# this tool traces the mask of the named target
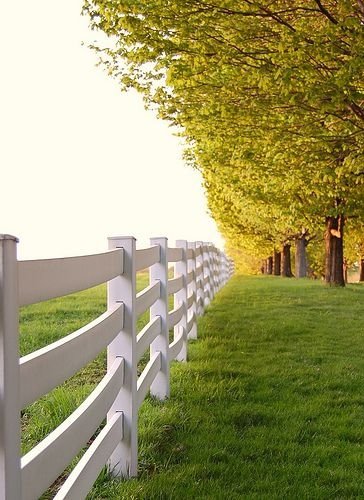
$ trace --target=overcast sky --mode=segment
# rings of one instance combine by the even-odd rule
[[[183,164],[180,140],[173,136],[167,124],[156,119],[152,113],[145,111],[140,97],[135,94],[121,94],[116,83],[100,68],[95,67],[96,57],[88,48],[80,46],[82,41],[91,42],[95,36],[88,28],[87,19],[80,16],[81,2],[77,0],[18,0],[14,2],[2,2],[0,26],[1,58],[1,148],[0,233],[15,234],[20,240],[18,248],[19,258],[38,258],[93,253],[107,249],[106,236],[134,235],[144,247],[151,236],[166,236],[171,240],[180,239],[212,241],[222,248],[222,242],[214,222],[209,217],[199,174]]]

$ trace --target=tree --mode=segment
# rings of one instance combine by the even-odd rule
[[[143,93],[148,104],[157,107],[160,116],[181,127],[189,145],[188,157],[201,170],[206,183],[210,209],[225,235],[243,226],[245,230],[237,234],[261,234],[266,230],[261,203],[268,203],[266,211],[293,213],[289,234],[297,233],[298,214],[306,219],[304,226],[319,228],[319,219],[326,222],[326,280],[330,283],[343,285],[342,266],[343,229],[347,217],[363,217],[362,155],[364,118],[363,71],[363,1],[308,1],[243,1],[238,4],[230,0],[220,0],[213,2],[182,0],[138,2],[93,0],[85,2],[85,12],[89,14],[93,25],[113,37],[110,46],[101,50],[103,60],[109,71],[120,79],[123,88],[134,87]],[[237,215],[237,220],[228,222],[228,212],[214,201],[221,198],[209,192],[218,189],[212,178],[227,179],[223,196],[235,200],[238,192],[247,198],[251,215]],[[268,240],[273,238],[270,230]]]

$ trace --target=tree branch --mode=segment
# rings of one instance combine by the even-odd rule
[[[333,24],[337,25],[339,23],[322,4],[320,0],[315,0],[316,4],[318,5],[319,9]]]
[[[353,112],[356,116],[363,120],[364,120],[364,109],[360,106],[354,102],[353,102],[349,104],[349,107]]]

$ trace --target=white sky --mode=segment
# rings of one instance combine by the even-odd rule
[[[167,124],[155,118],[153,113],[145,111],[140,97],[135,94],[121,94],[116,83],[100,68],[95,67],[96,57],[88,48],[80,46],[82,41],[89,42],[96,36],[88,28],[88,20],[80,16],[82,2],[78,0],[26,0],[2,1],[0,22],[1,66],[0,91],[0,172],[1,176],[0,207],[0,233],[14,234],[19,238],[18,253],[21,259],[85,254],[107,249],[107,236],[133,235],[139,239],[139,247],[147,245],[150,236],[166,236],[173,242],[177,239],[212,241],[221,248],[223,243],[212,220],[207,214],[207,209],[199,174],[183,164],[179,139],[173,136]]]

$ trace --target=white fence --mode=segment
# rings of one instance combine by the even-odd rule
[[[89,440],[106,417],[106,425],[84,454],[57,494],[56,499],[80,499],[85,497],[106,462],[113,474],[128,477],[137,475],[137,438],[138,410],[148,392],[162,400],[169,395],[169,370],[171,360],[187,361],[187,338],[197,338],[196,319],[232,274],[232,263],[214,245],[198,242],[176,241],[176,248],[169,248],[166,238],[152,238],[150,248],[137,250],[134,237],[109,238],[109,251],[96,255],[46,260],[18,261],[16,255],[16,238],[8,235],[0,235],[0,487],[0,500],[35,500],[52,484]],[[47,346],[19,359],[18,320],[19,307],[80,291],[108,281],[108,304],[106,312],[86,326]],[[98,355],[107,346],[107,373],[91,395],[58,427],[28,453],[20,458],[20,410],[65,381]],[[149,268],[150,285],[136,294],[136,272]],[[150,309],[150,321],[140,333],[136,333],[137,316]],[[150,359],[141,375],[137,377],[137,363],[148,348]],[[168,279],[168,263],[174,263],[174,278]],[[174,294],[174,309],[169,311],[167,297]],[[169,331],[174,327],[174,340],[169,344]]]

